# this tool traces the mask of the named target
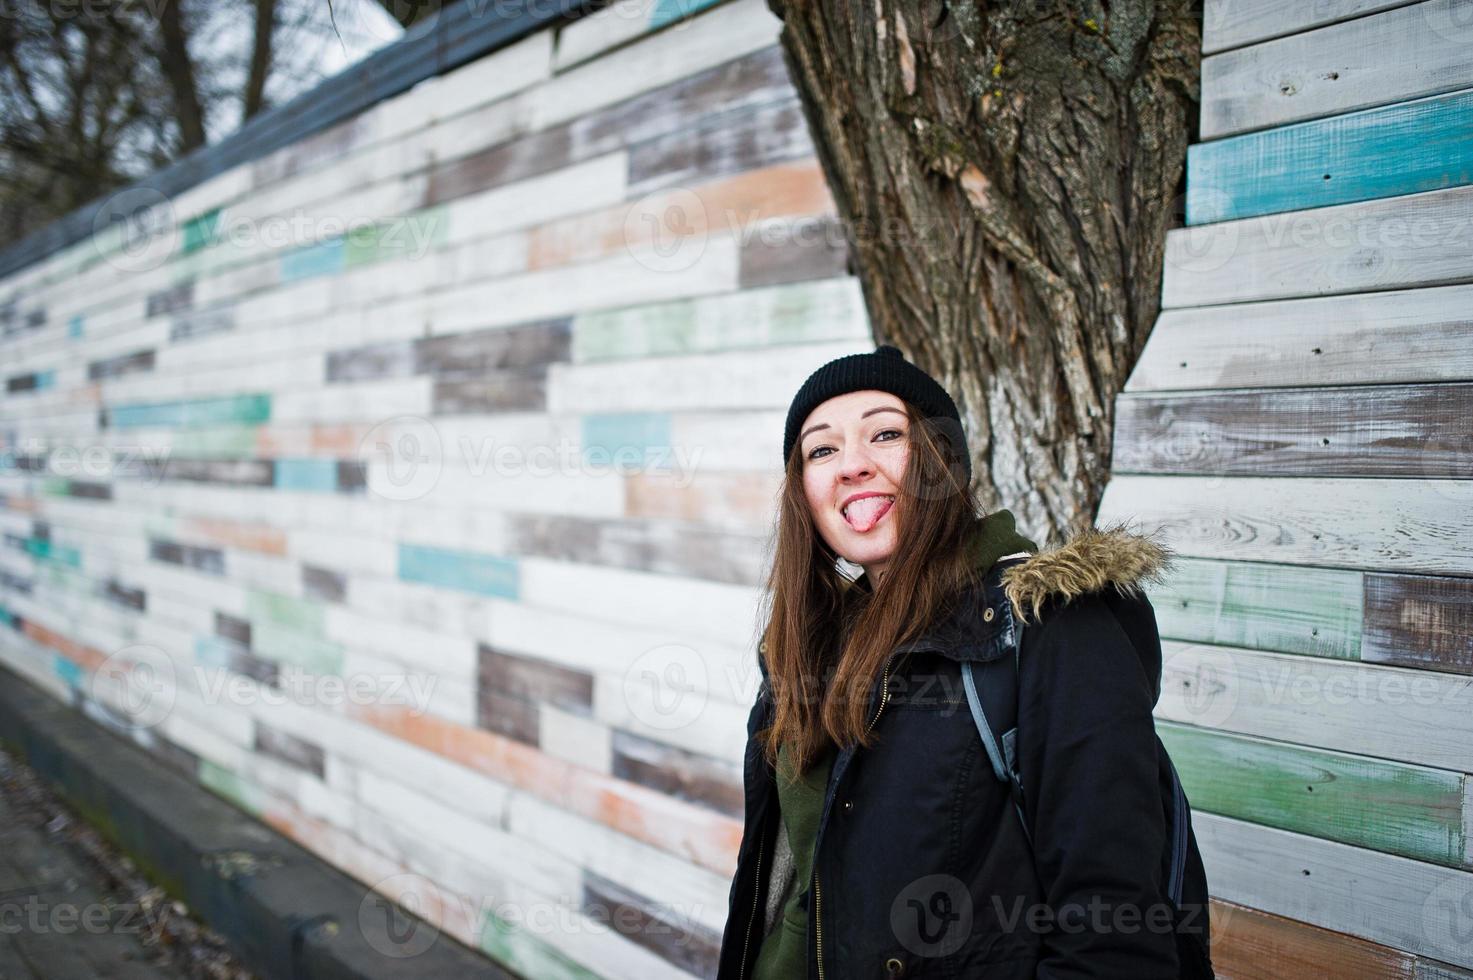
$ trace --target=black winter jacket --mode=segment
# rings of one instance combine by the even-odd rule
[[[1165,554],[1146,539],[1120,531],[1091,531],[1063,547],[1034,556],[1004,572],[999,566],[923,636],[896,649],[870,696],[872,748],[839,750],[830,775],[809,883],[799,883],[808,917],[808,980],[891,980],[895,978],[1111,978],[1141,980],[1209,977],[1207,883],[1194,836],[1189,835],[1182,909],[1174,914],[1166,892],[1172,792],[1167,756],[1152,727],[1162,665],[1154,612],[1138,585],[1160,567]],[[772,705],[762,657],[763,684],[749,717],[745,773],[745,822],[718,965],[717,980],[747,980],[761,942],[778,811],[775,779],[754,735],[768,724]],[[1004,783],[993,777],[959,674],[962,662],[1012,656],[1020,610],[1028,614],[1019,658],[1017,747],[1031,847]]]

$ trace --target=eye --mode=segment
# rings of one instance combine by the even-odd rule
[[[805,459],[812,460],[818,458],[822,458],[816,455],[820,450],[830,448],[821,445],[809,451]]]
[[[896,441],[893,439],[888,439],[882,438],[888,435],[899,438],[903,438],[905,434],[904,430],[890,429],[885,429],[877,433],[873,438],[878,441]],[[821,444],[808,452],[805,458],[811,460],[822,458],[819,454],[820,450],[832,448]]]
[[[893,429],[887,429],[876,434],[875,438],[878,439],[883,436],[890,434],[900,437],[904,437],[904,431]],[[892,440],[884,440],[887,441],[894,441]]]

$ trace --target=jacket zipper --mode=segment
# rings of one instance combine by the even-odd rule
[[[757,856],[756,873],[754,879],[754,894],[752,910],[744,938],[744,946],[741,964],[738,976],[740,980],[745,980],[746,974],[745,967],[747,960],[750,943],[751,932],[758,909],[758,897],[760,890],[760,880],[761,866],[765,842],[765,826],[759,837]]]
[[[816,950],[819,980],[824,980],[824,964],[822,952],[821,885],[817,870],[817,854],[814,858],[813,889],[814,903]],[[882,674],[882,683],[881,700],[876,712],[866,729],[866,734],[873,729],[888,702],[888,678],[895,655],[893,652],[888,659]]]

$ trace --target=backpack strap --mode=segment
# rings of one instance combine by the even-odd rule
[[[1030,848],[1033,843],[1025,812],[1023,783],[1017,757],[1017,705],[1023,624],[1014,622],[1013,657],[1003,656],[984,662],[970,661],[961,664],[962,680],[968,703],[995,777],[1008,786],[1009,794]],[[1174,908],[1180,909],[1183,892],[1188,835],[1188,806],[1177,772],[1168,754],[1167,760],[1172,782],[1172,803],[1170,869],[1166,890]]]

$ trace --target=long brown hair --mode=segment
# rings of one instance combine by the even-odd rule
[[[763,599],[765,654],[775,709],[772,725],[758,733],[768,762],[776,765],[778,749],[786,742],[795,773],[801,773],[833,744],[870,746],[869,695],[893,648],[920,635],[960,589],[980,576],[968,558],[967,533],[978,519],[978,504],[942,430],[902,398],[908,418],[909,457],[891,519],[896,521],[896,548],[878,585],[863,577],[853,582],[838,570],[836,554],[819,535],[804,492],[802,444],[796,444],[786,462],[772,564]]]

